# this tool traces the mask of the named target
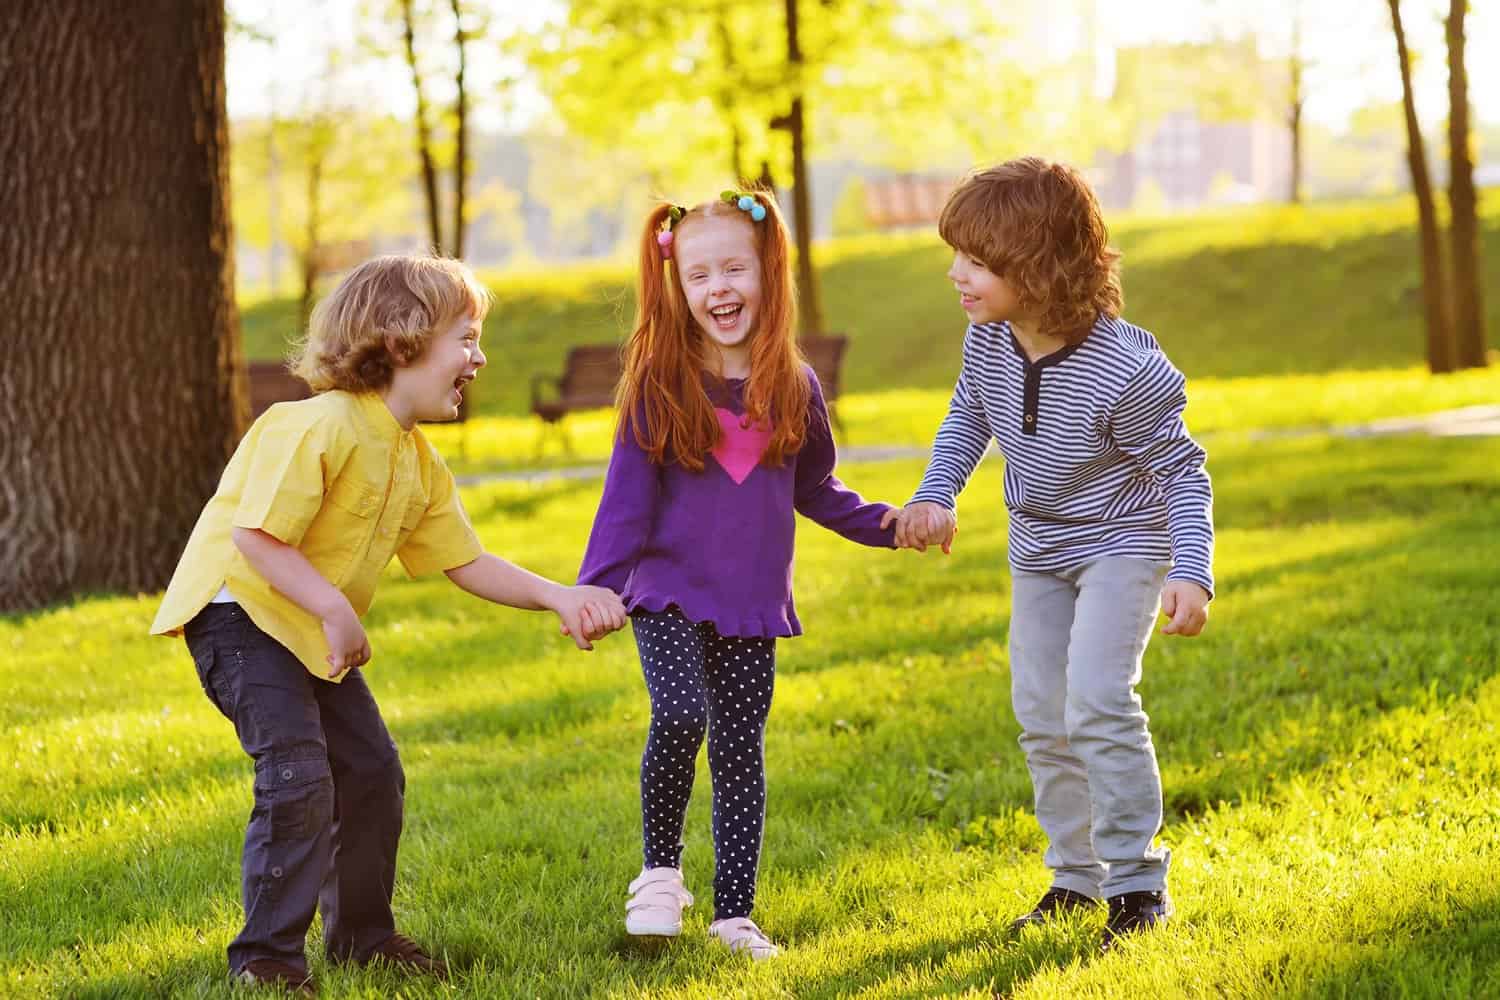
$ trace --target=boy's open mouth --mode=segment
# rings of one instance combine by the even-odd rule
[[[471,374],[456,378],[453,383],[454,391],[461,402],[464,390],[469,383],[473,381],[476,376]]]
[[[736,324],[743,307],[740,303],[715,307],[709,311],[714,319],[716,325],[721,329],[727,330],[733,328]]]

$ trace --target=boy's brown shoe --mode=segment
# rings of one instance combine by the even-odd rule
[[[395,933],[372,951],[364,964],[383,961],[410,972],[430,976],[442,980],[447,979],[449,974],[448,966],[441,960],[431,957],[415,942],[400,933]]]
[[[254,959],[241,968],[235,978],[242,983],[258,987],[272,987],[286,990],[298,996],[316,997],[316,988],[311,975],[287,963],[271,959]]]

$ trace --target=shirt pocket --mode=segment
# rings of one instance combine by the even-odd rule
[[[336,481],[327,496],[330,516],[324,520],[329,537],[319,537],[320,549],[326,553],[330,581],[341,588],[357,569],[362,555],[368,550],[383,502],[383,492],[356,478],[344,478]]]
[[[399,527],[396,545],[397,551],[402,546],[422,522],[428,511],[428,501],[425,496],[418,494],[411,497],[406,504]]]

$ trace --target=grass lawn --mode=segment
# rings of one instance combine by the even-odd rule
[[[640,867],[637,768],[649,709],[629,635],[612,636],[592,655],[577,654],[544,617],[488,607],[437,581],[388,580],[371,615],[371,681],[402,751],[410,785],[396,909],[404,930],[442,947],[461,971],[452,989],[314,962],[328,997],[928,997],[1500,996],[1500,677],[1500,607],[1492,597],[1500,550],[1500,441],[1314,436],[1262,440],[1230,433],[1213,440],[1220,595],[1204,637],[1154,642],[1142,687],[1164,770],[1177,916],[1167,929],[1100,957],[1095,917],[1012,938],[1005,928],[1047,885],[1007,691],[1005,546],[998,463],[986,462],[960,506],[963,530],[953,557],[861,550],[804,523],[798,558],[799,609],[810,634],[780,645],[779,684],[767,739],[770,799],[757,919],[786,948],[782,959],[754,967],[711,949],[703,934],[711,907],[706,766],[689,819],[685,869],[700,900],[678,942],[645,948],[622,933],[624,886]],[[203,698],[182,645],[144,636],[157,597],[98,597],[0,624],[0,996],[224,996],[223,950],[238,922],[237,842],[250,807],[249,771],[226,724]],[[595,480],[477,485],[464,496],[488,546],[556,577],[575,572],[600,484]],[[909,460],[845,466],[844,476],[869,496],[905,498],[921,469]],[[1260,423],[1247,401],[1224,397],[1225,425]],[[1264,384],[1272,407],[1294,394]]]

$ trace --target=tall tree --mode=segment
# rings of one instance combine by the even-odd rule
[[[488,22],[475,4],[454,0],[368,0],[363,9],[368,44],[381,56],[393,55],[397,46],[411,78],[416,107],[413,122],[429,240],[434,252],[461,257],[465,251],[469,216],[469,182],[472,171],[469,122],[474,93],[469,75],[468,44],[485,36]],[[399,36],[399,42],[390,36],[393,29]],[[445,215],[451,220],[446,227],[443,222]]]
[[[244,426],[248,407],[233,289],[224,72],[226,18],[222,0],[160,0],[148,5],[53,0],[0,4],[0,119],[6,136],[0,152],[0,307],[7,324],[0,380],[0,612],[34,608],[87,591],[153,590],[164,585]]]
[[[799,306],[799,319],[802,331],[815,334],[826,332],[812,258],[812,212],[806,148],[806,122],[804,114],[802,84],[804,66],[799,40],[800,26],[798,0],[784,0],[788,74],[793,83],[789,111],[781,121],[790,138],[793,181],[794,228],[797,247],[797,264],[796,277]]]
[[[429,109],[426,99],[421,64],[418,56],[416,16],[412,0],[400,0],[405,58],[412,78],[416,104],[415,117],[415,131],[425,202],[431,249],[436,253],[442,254],[444,246],[440,213],[440,202]]]
[[[1433,374],[1453,371],[1456,358],[1449,315],[1440,246],[1441,241],[1425,149],[1412,86],[1411,61],[1400,9],[1400,0],[1388,0],[1403,90],[1403,107],[1407,138],[1407,159],[1413,190],[1418,206],[1421,269],[1428,367]]]
[[[600,148],[630,149],[639,175],[662,193],[722,189],[726,166],[738,175],[746,165],[761,164],[760,177],[790,177],[793,220],[806,270],[800,288],[805,330],[820,325],[817,291],[810,277],[813,208],[809,164],[815,150],[858,144],[864,156],[895,165],[905,162],[946,163],[955,173],[980,158],[993,158],[997,136],[1012,134],[1029,94],[1028,81],[1004,51],[1005,34],[987,0],[820,0],[815,4],[783,0],[777,19],[772,5],[733,0],[570,0],[558,17],[511,48],[528,61],[562,123]]]
[[[1461,368],[1482,367],[1488,364],[1481,289],[1480,247],[1477,196],[1473,178],[1474,167],[1466,63],[1465,15],[1467,11],[1467,0],[1451,0],[1445,26],[1449,72],[1448,83],[1450,109],[1448,117],[1450,237],[1454,340],[1457,366]]]
[[[409,123],[390,116],[375,116],[364,111],[332,71],[306,91],[297,112],[274,118],[241,118],[232,123],[233,146],[231,159],[237,243],[263,249],[276,238],[290,247],[300,278],[301,303],[299,329],[304,328],[322,274],[350,266],[351,258],[367,255],[371,240],[382,233],[405,231],[409,223],[409,185],[415,176],[409,150]],[[266,204],[278,203],[281,225],[274,229],[267,222]]]
[[[454,46],[457,62],[455,74],[454,124],[455,152],[453,168],[453,222],[451,248],[454,256],[462,257],[465,251],[466,235],[466,206],[469,176],[471,169],[468,146],[469,135],[468,128],[469,98],[466,81],[467,60],[466,45],[469,38],[465,24],[465,15],[461,0],[449,0],[454,22]]]
[[[1303,15],[1301,1],[1297,0],[1292,11],[1291,37],[1288,59],[1287,123],[1290,137],[1290,168],[1288,199],[1290,204],[1300,204],[1303,199],[1303,136],[1304,82],[1304,56],[1302,50]]]

